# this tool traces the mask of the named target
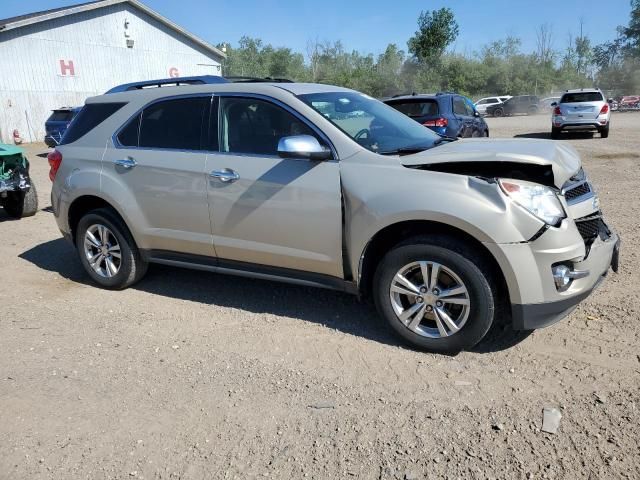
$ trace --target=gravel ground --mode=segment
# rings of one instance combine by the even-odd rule
[[[0,479],[140,478],[380,478],[384,479],[455,478],[640,478],[640,301],[640,248],[638,244],[640,114],[614,114],[609,139],[580,135],[567,138],[581,153],[590,176],[599,188],[605,217],[624,237],[621,269],[569,317],[557,325],[526,336],[504,335],[498,341],[452,357],[415,352],[401,345],[376,318],[373,309],[350,296],[334,292],[155,266],[140,284],[123,292],[102,291],[89,283],[70,246],[62,240],[48,207],[50,183],[43,145],[27,146],[43,209],[34,217],[13,222],[0,213]],[[547,138],[548,116],[488,119],[492,137]],[[556,434],[541,432],[544,407],[557,408],[563,416]]]

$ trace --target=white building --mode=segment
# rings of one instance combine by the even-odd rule
[[[54,108],[82,105],[87,97],[100,94],[118,84],[142,80],[193,75],[220,75],[224,53],[188,32],[136,0],[101,0],[92,2],[0,20],[0,142],[7,143],[13,142],[13,131],[17,130],[24,141],[44,141],[44,123]]]

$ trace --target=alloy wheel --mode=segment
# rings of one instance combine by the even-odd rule
[[[470,301],[468,289],[458,275],[449,268],[436,262],[428,261],[418,261],[406,265],[399,270],[393,278],[389,290],[390,300],[394,311],[399,320],[410,330],[419,335],[430,338],[441,338],[450,336],[460,331],[467,321],[470,310]]]
[[[106,278],[111,278],[119,272],[122,262],[121,249],[117,239],[111,230],[105,226],[100,224],[95,224],[88,227],[85,233],[84,240],[84,254],[91,268],[100,276]]]

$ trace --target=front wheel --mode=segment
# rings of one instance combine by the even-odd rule
[[[35,215],[38,209],[38,201],[37,192],[34,184],[32,181],[30,188],[26,191],[16,191],[8,192],[5,200],[4,201],[4,208],[6,212],[10,217],[18,219]]]
[[[443,353],[454,353],[473,347],[483,338],[493,323],[495,318],[497,285],[484,258],[454,238],[444,237],[422,237],[413,239],[394,248],[386,254],[376,272],[374,279],[374,299],[378,311],[392,329],[411,345],[429,351]]]

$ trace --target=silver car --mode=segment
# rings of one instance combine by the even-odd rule
[[[619,236],[604,221],[595,192],[573,147],[544,140],[445,139],[390,107],[363,94],[348,89],[318,84],[279,83],[223,84],[140,89],[90,98],[50,158],[54,215],[62,234],[76,246],[79,260],[93,281],[104,288],[123,289],[143,278],[149,262],[335,289],[372,297],[379,312],[390,327],[413,346],[436,352],[454,352],[475,346],[493,326],[509,321],[515,329],[535,329],[558,321],[585,299],[618,263]]]
[[[611,109],[602,92],[598,89],[580,89],[576,90],[567,90],[558,101],[551,104],[553,108],[552,117],[552,129],[551,134],[554,139],[560,138],[561,131],[598,131],[602,138],[607,138],[609,134]]]

